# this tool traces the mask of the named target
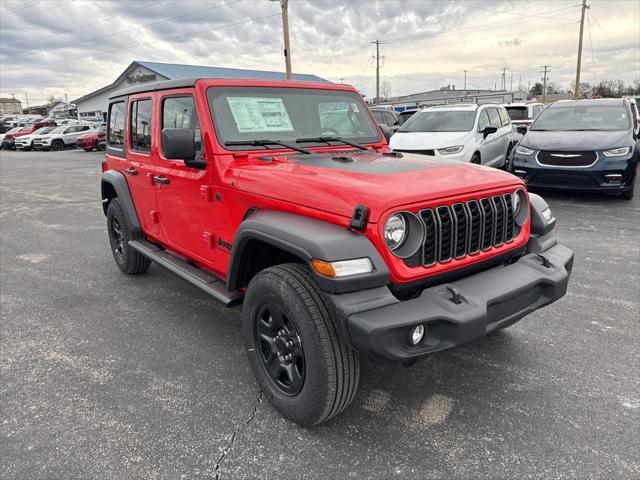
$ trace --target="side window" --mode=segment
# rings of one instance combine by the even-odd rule
[[[384,112],[384,115],[386,120],[386,124],[389,126],[393,126],[396,124],[396,120],[393,114],[388,112]]]
[[[131,105],[130,124],[130,144],[132,150],[144,152],[149,152],[151,148],[152,134],[152,103],[150,99],[133,101]]]
[[[543,109],[544,108],[540,105],[537,105],[533,107],[533,117],[534,119],[540,114]]]
[[[483,131],[486,127],[490,126],[489,116],[488,118],[487,110],[483,110],[480,114],[480,116],[478,122],[478,131]]]
[[[505,109],[498,109],[499,114],[501,121],[502,126],[506,126],[509,125],[510,122],[509,117]]]
[[[162,109],[162,129],[169,128],[188,128],[194,130],[194,137],[196,145],[196,159],[200,156],[203,150],[200,124],[195,107],[193,96],[183,96],[181,97],[168,97],[163,100]]]
[[[78,131],[86,131],[90,129],[90,127],[85,125],[85,126],[80,127],[80,130]]]
[[[110,105],[109,112],[108,134],[107,135],[109,145],[118,148],[122,147],[124,144],[125,130],[125,106],[124,102],[118,102]]]
[[[383,113],[379,111],[372,111],[373,115],[377,123],[380,124],[385,123],[383,116]]]
[[[497,109],[495,108],[489,108],[488,107],[487,112],[489,116],[490,125],[494,127],[499,128],[501,127],[501,123],[500,116]]]

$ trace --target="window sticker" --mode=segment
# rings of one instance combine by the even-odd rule
[[[281,132],[294,130],[284,104],[282,98],[240,97],[227,97],[226,99],[230,108],[239,132],[243,133],[256,132]]]

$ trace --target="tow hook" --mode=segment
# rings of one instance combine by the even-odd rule
[[[536,254],[537,257],[541,260],[541,264],[546,268],[550,268],[553,267],[552,263],[549,261],[547,257],[541,254]]]

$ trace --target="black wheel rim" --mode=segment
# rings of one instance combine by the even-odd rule
[[[292,396],[297,394],[302,388],[305,378],[305,360],[301,340],[294,322],[277,304],[269,302],[263,305],[257,312],[255,319],[255,340],[256,350],[262,366],[272,383],[284,394]]]
[[[124,260],[124,254],[125,242],[124,233],[119,221],[115,216],[111,223],[111,230],[113,238],[113,250],[118,259]]]

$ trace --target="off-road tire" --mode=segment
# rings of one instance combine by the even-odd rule
[[[51,149],[54,151],[59,151],[63,150],[65,146],[63,141],[61,140],[55,140],[52,142]]]
[[[282,264],[262,270],[252,278],[245,297],[242,313],[242,323],[249,360],[257,381],[265,395],[280,414],[302,426],[310,426],[324,422],[343,411],[354,398],[359,380],[359,358],[357,352],[344,342],[337,329],[323,298],[323,293],[319,288],[307,267],[299,264]],[[294,324],[304,353],[304,383],[296,394],[287,394],[274,382],[260,356],[264,354],[256,338],[260,313],[265,305],[277,305]]]
[[[146,272],[150,265],[151,261],[135,250],[128,244],[129,240],[137,240],[144,239],[144,235],[140,232],[135,232],[131,227],[118,199],[115,198],[110,201],[107,211],[107,227],[109,240],[114,259],[121,271],[129,275],[140,274]],[[123,236],[120,240],[116,230],[120,231]]]

